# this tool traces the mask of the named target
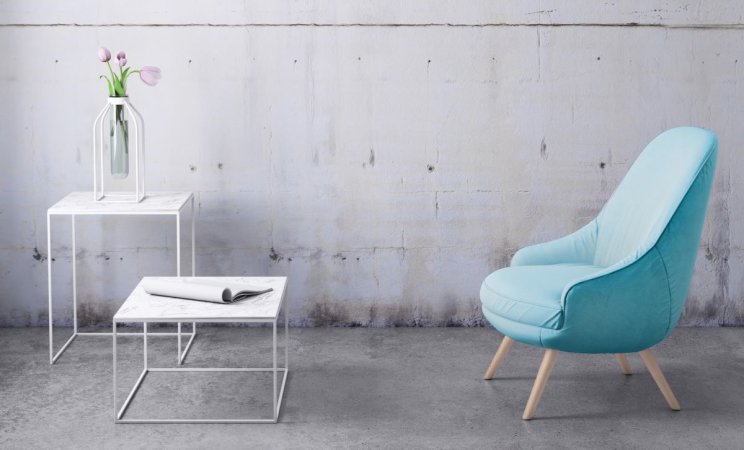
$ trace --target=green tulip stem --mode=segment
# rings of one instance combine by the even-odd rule
[[[116,96],[125,96],[125,94],[121,81],[115,74],[112,69],[109,61],[106,61],[107,65],[109,69],[112,79],[114,89]]]

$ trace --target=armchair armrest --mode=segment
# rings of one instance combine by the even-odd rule
[[[673,323],[670,312],[670,294],[665,264],[660,252],[654,247],[639,258],[609,267],[597,273],[569,283],[563,291],[562,304],[564,311],[564,327],[560,330],[547,330],[541,334],[541,342],[551,348],[571,349],[570,351],[589,353],[625,353],[643,350],[659,342],[671,332]]]
[[[511,262],[511,266],[538,265],[544,265],[564,263],[573,263],[592,264],[594,256],[597,234],[597,223],[596,219],[569,235],[547,242],[525,247],[516,252]]]

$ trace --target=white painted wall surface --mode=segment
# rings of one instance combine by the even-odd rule
[[[131,81],[130,96],[147,121],[148,190],[194,190],[197,200],[197,270],[200,275],[289,275],[293,324],[430,325],[481,325],[478,292],[481,281],[490,272],[506,265],[517,248],[564,235],[595,216],[645,144],[661,131],[680,124],[712,128],[720,138],[719,167],[683,324],[744,324],[744,267],[742,215],[744,93],[739,85],[744,61],[744,5],[736,1],[631,1],[614,3],[586,1],[429,2],[309,0],[203,2],[160,0],[144,4],[89,0],[72,2],[4,0],[0,8],[0,325],[41,325],[46,323],[46,208],[72,190],[91,190],[91,123],[107,97],[96,52],[99,46],[126,50],[132,65],[160,65],[165,76],[155,89]],[[142,275],[173,275],[175,230],[169,219],[78,219],[80,318],[104,324]],[[69,224],[59,219],[53,252],[60,323],[69,323],[70,271]]]

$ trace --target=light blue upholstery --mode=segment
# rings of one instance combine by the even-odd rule
[[[531,265],[510,267],[494,272],[485,279],[482,288],[482,299],[483,307],[494,313],[514,321],[545,328],[562,329],[564,317],[561,301],[562,291],[569,282],[600,271],[602,267],[580,264],[554,264],[552,265]]]
[[[693,270],[716,164],[717,138],[712,132],[698,128],[682,127],[664,132],[652,141],[640,155],[596,219],[574,233],[553,241],[524,248],[514,255],[511,266],[488,275],[481,288],[483,316],[499,331],[517,341],[555,350],[588,353],[627,353],[641,351],[663,340],[675,327],[684,306]]]

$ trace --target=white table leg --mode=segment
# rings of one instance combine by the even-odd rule
[[[177,339],[178,351],[177,353],[178,365],[182,364],[181,352],[182,344],[182,334],[181,336],[182,329],[182,325],[179,321],[177,324]]]
[[[273,354],[273,397],[273,416],[275,424],[278,420],[278,412],[277,405],[278,401],[277,392],[277,323],[274,319],[272,328],[273,332],[272,340]]]
[[[195,265],[195,203],[194,196],[192,193],[191,202],[191,211],[192,215],[191,220],[191,245],[192,253],[191,257],[192,271],[192,277],[196,276]],[[196,331],[196,322],[192,322],[192,339],[195,335]]]
[[[285,298],[284,307],[285,329],[285,360],[284,367],[286,373],[288,370],[288,347],[289,343],[288,334],[288,301],[286,301],[286,287],[285,289]]]
[[[114,420],[116,421],[118,417],[117,414],[117,356],[117,325],[116,321],[113,321],[112,328],[113,354],[113,390],[114,412]]]
[[[180,232],[181,220],[180,209],[176,215],[176,240],[177,262],[177,277],[181,277],[181,241]],[[178,365],[181,365],[183,359],[181,353],[181,324],[179,321],[177,325],[178,344],[177,361]]]
[[[147,359],[147,322],[143,322],[143,346],[144,368],[131,391],[130,391],[121,408],[117,412],[116,393],[116,335],[116,324],[114,321],[112,333],[114,338],[114,395],[115,417],[115,423],[120,423],[123,416],[148,372]]]
[[[181,366],[190,349],[196,334],[196,323],[192,322],[192,332],[185,349],[181,350],[182,346],[182,323],[178,322],[177,325],[178,349],[177,356],[177,364]],[[181,278],[181,214],[179,209],[176,215],[176,236],[177,266],[177,276]],[[194,232],[195,227],[194,222],[194,207],[193,196],[191,205],[192,209],[192,264],[192,277],[195,273]]]
[[[195,276],[195,233],[195,209],[194,198],[192,194],[191,203],[191,257],[192,273],[192,277]],[[195,322],[192,324],[195,326]]]
[[[47,212],[47,253],[48,275],[48,299],[49,321],[49,342],[50,364],[54,364],[56,361],[77,336],[77,330],[74,322],[75,327],[72,336],[67,340],[56,354],[54,353],[53,334],[53,317],[52,274],[51,229],[51,215]],[[74,214],[73,217],[73,255],[74,255]],[[73,298],[75,295],[75,285],[73,280]],[[73,257],[73,278],[74,276],[74,256]],[[74,316],[74,321],[76,321],[76,316]]]
[[[176,223],[176,240],[177,262],[177,277],[181,277],[181,239],[180,235],[181,233],[180,227],[181,229],[181,216],[179,211],[176,215],[177,220]]]
[[[148,366],[147,365],[148,358],[147,351],[148,351],[147,346],[147,332],[148,334],[147,327],[147,322],[143,322],[143,352],[144,366],[144,370],[146,371]]]
[[[53,317],[52,294],[52,259],[51,236],[51,217],[49,213],[47,213],[47,248],[48,282],[48,308],[49,346],[49,356],[50,364],[54,363],[53,354]]]
[[[76,265],[76,217],[73,213],[71,216],[72,241],[71,239],[72,255],[72,282],[73,304],[73,334],[77,334],[78,330],[77,309],[77,288]]]
[[[195,338],[195,328],[193,328],[191,335],[189,339],[185,348],[181,353],[179,347],[180,356],[179,361],[179,365],[183,365],[182,364],[190,349]]]

